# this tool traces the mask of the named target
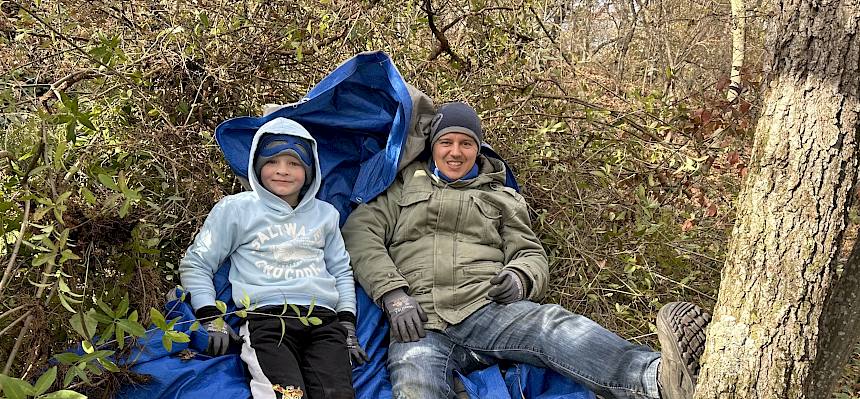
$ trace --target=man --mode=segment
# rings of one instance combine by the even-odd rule
[[[592,321],[555,305],[538,305],[548,286],[548,257],[530,226],[526,202],[519,194],[504,185],[506,172],[503,162],[480,155],[483,132],[476,111],[464,103],[443,104],[432,122],[430,138],[431,160],[410,163],[386,192],[353,212],[342,230],[358,281],[387,314],[391,328],[388,364],[395,398],[452,398],[454,370],[465,373],[503,361],[523,362],[555,370],[606,398],[692,398],[708,315],[690,303],[671,303],[658,313],[658,334],[664,354],[630,343]]]

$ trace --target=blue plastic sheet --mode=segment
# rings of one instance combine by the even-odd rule
[[[237,175],[246,177],[250,145],[257,128],[273,118],[286,117],[303,124],[318,142],[323,181],[318,197],[333,204],[340,211],[342,224],[356,203],[366,202],[383,192],[395,179],[402,148],[405,144],[413,105],[403,79],[387,55],[381,52],[361,53],[344,63],[319,83],[299,102],[262,117],[241,117],[227,120],[216,128],[216,138],[228,163]],[[119,395],[125,398],[249,398],[248,376],[235,347],[226,355],[214,358],[203,354],[207,341],[206,331],[188,331],[194,316],[189,304],[177,300],[166,303],[167,319],[180,318],[176,329],[190,334],[191,342],[183,344],[175,343],[169,352],[161,344],[161,332],[157,330],[144,338],[142,349],[130,356],[134,371],[150,375],[153,381],[143,385],[126,385]],[[464,382],[472,398],[594,399],[594,395],[579,385],[552,371],[526,365],[513,365],[505,374],[496,366],[464,376]],[[391,388],[385,364],[388,344],[388,325],[382,313],[361,288],[357,287],[358,313],[357,336],[370,358],[369,362],[352,370],[357,398],[384,399],[391,397]],[[234,310],[227,278],[230,263],[224,263],[215,276],[218,299],[228,304],[228,310]],[[231,316],[227,322],[237,330],[242,320]],[[517,188],[511,172],[508,185]],[[484,153],[495,155],[490,149]]]

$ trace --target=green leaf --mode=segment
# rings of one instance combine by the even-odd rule
[[[92,205],[96,205],[96,200],[95,196],[90,190],[85,187],[81,186],[80,190],[86,202]]]
[[[54,170],[59,170],[62,164],[63,156],[65,155],[67,140],[58,140],[57,145],[54,152],[53,161],[53,166]]]
[[[301,323],[306,326],[309,326],[309,322],[307,317],[300,317],[298,318]]]
[[[2,384],[3,391],[8,399],[26,399],[27,396],[32,396],[34,389],[34,387],[25,381],[17,378],[9,377],[3,374],[0,374],[0,384]]]
[[[81,342],[81,344],[82,348],[86,354],[90,354],[94,353],[94,348],[92,344],[89,340],[85,340]]]
[[[143,337],[146,332],[145,328],[135,321],[128,319],[118,319],[117,324],[125,330],[134,336],[139,337]]]
[[[105,358],[114,354],[116,352],[109,350],[99,350],[88,354],[80,358],[76,367],[81,367],[87,363],[95,359]]]
[[[200,324],[199,321],[196,321],[192,323],[192,324],[189,328],[189,330],[193,332],[198,330],[200,328]]]
[[[70,390],[60,390],[45,395],[40,399],[87,399],[87,396]]]
[[[289,304],[290,308],[293,310],[296,315],[297,316],[301,317],[302,316],[299,309],[296,305],[292,304]]]
[[[91,335],[89,332],[89,328],[85,328],[84,315],[80,313],[75,313],[69,320],[69,321],[74,331],[78,333],[82,337],[85,339],[90,339]]]
[[[127,215],[131,204],[130,200],[126,197],[126,198],[123,202],[119,210],[119,215],[122,219],[123,218]]]
[[[32,266],[37,267],[42,265],[46,263],[51,260],[53,260],[56,255],[52,252],[48,253],[42,253],[38,255],[34,258],[32,262]]]
[[[314,308],[315,304],[315,297],[312,297],[311,301],[309,305],[308,311],[308,315],[310,315],[312,312]]]
[[[162,336],[162,343],[166,351],[170,352],[172,349],[172,345],[173,341],[171,340],[167,334],[166,334]]]
[[[80,114],[78,117],[78,122],[90,129],[94,131],[96,130],[95,126],[93,124],[90,119],[90,116],[87,114]]]
[[[69,299],[61,292],[59,293],[58,294],[58,298],[62,306],[72,313],[77,313],[77,311],[72,308],[68,303]]]
[[[191,341],[188,335],[182,332],[178,331],[169,331],[165,334],[168,335],[172,341],[177,342],[183,343]]]
[[[122,317],[126,315],[129,307],[129,302],[127,294],[126,294],[120,302],[115,312],[115,317]]]
[[[125,344],[125,331],[121,325],[117,323],[114,323],[115,327],[115,337],[118,345],[120,349],[123,349]]]
[[[115,373],[120,371],[116,364],[111,361],[107,359],[97,359],[98,361],[107,371]]]
[[[57,367],[55,366],[49,369],[43,374],[40,376],[35,385],[33,395],[36,396],[40,395],[46,392],[51,386],[56,379],[57,371]]]
[[[279,318],[281,329],[281,333],[279,341],[277,347],[280,347],[281,344],[285,335],[286,330],[285,325],[284,319],[283,318]]]
[[[100,182],[107,187],[115,191],[120,191],[118,186],[116,184],[111,177],[105,174],[98,174],[97,177],[99,181]]]
[[[217,309],[223,314],[225,314],[227,311],[227,307],[225,303],[219,300],[216,300],[215,303]]]
[[[322,324],[322,322],[320,318],[316,317],[308,317],[307,319],[310,324],[317,326],[321,324]]]
[[[61,254],[61,257],[58,264],[62,264],[71,259],[73,260],[77,260],[81,259],[81,258],[68,249],[64,249]]]
[[[76,363],[80,358],[80,356],[74,353],[69,352],[65,352],[52,356],[56,359],[61,363],[67,365]]]
[[[110,306],[108,305],[99,298],[96,303],[101,310],[112,319],[116,317],[116,316]]]
[[[236,310],[236,315],[241,318],[246,318],[247,316],[247,311],[245,310],[238,310],[237,312]]]
[[[166,321],[164,317],[160,311],[154,308],[150,308],[150,319],[157,327],[163,331],[166,331],[168,328]]]

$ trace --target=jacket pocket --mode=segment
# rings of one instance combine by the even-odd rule
[[[428,204],[431,198],[432,192],[428,191],[403,192],[397,204],[400,208],[400,215],[397,220],[393,236],[395,241],[415,241],[423,236],[422,231],[427,230],[428,218]]]
[[[501,212],[496,206],[489,202],[476,196],[471,197],[472,201],[475,205],[481,215],[485,218],[492,220],[497,220],[501,218]]]
[[[470,197],[470,201],[467,217],[459,223],[461,231],[464,235],[463,239],[470,243],[477,244],[498,248],[502,245],[500,231],[502,223],[502,212],[496,205],[489,201],[475,195]]]

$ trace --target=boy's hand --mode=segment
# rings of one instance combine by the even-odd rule
[[[217,319],[205,322],[204,326],[209,336],[208,346],[206,353],[213,356],[219,356],[225,354],[229,347],[231,341],[236,341],[241,342],[242,340],[232,329],[226,322],[221,321],[216,323]],[[220,328],[217,327],[220,323]]]
[[[426,336],[423,325],[428,319],[424,311],[420,306],[415,299],[408,295],[402,288],[398,288],[383,295],[382,299],[385,311],[388,316],[392,335],[398,342],[414,342]]]
[[[354,324],[349,321],[340,321],[341,325],[346,329],[347,333],[346,345],[350,355],[350,363],[354,366],[363,364],[369,360],[368,356],[360,345],[356,335],[356,329]]]

